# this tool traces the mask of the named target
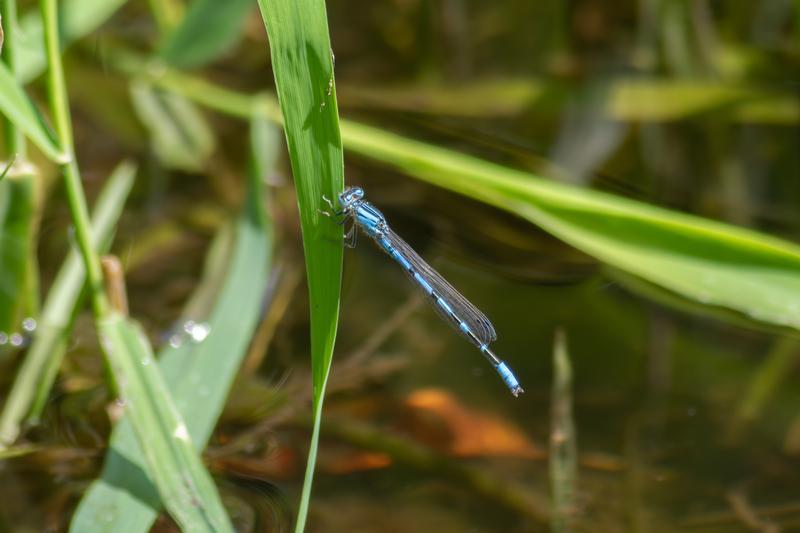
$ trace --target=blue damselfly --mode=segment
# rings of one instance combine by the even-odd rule
[[[383,214],[371,204],[363,199],[364,191],[359,187],[348,187],[338,198],[341,209],[332,213],[354,222],[347,234],[345,243],[350,247],[354,247],[359,227],[368,235],[389,255],[400,264],[412,280],[416,284],[429,296],[431,302],[438,313],[470,342],[479,349],[496,370],[514,396],[518,396],[523,390],[514,374],[507,365],[490,350],[488,345],[496,339],[496,332],[490,320],[430,266],[404,241],[389,227]],[[323,198],[332,209],[332,204],[329,199]]]

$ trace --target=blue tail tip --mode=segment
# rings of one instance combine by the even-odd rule
[[[501,361],[496,368],[500,375],[512,394],[517,397],[524,391],[513,373],[505,363]]]

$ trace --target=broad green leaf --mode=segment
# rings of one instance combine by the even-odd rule
[[[330,367],[337,328],[342,264],[342,230],[319,210],[329,209],[323,200],[323,196],[334,201],[343,186],[343,156],[333,78],[333,57],[330,45],[324,0],[258,0],[268,33],[272,63],[297,194],[304,248],[310,300],[311,346],[314,404],[314,424],[306,474],[295,531],[304,530],[319,435],[319,425],[326,382]]]
[[[32,408],[32,403],[36,397],[40,406],[48,396],[67,345],[70,324],[78,309],[79,296],[85,281],[85,270],[77,249],[71,249],[51,287],[41,313],[33,341],[20,367],[11,390],[5,401],[0,419],[0,446],[12,443],[18,435],[21,421]],[[91,235],[95,247],[102,250],[106,248],[133,183],[135,169],[130,163],[123,163],[115,169],[97,200],[92,219]]]
[[[346,146],[363,155],[389,163],[424,181],[458,192],[504,209],[536,224],[575,247],[609,264],[703,304],[733,309],[755,320],[800,329],[800,247],[793,243],[748,230],[610,195],[541,179],[523,172],[355,123],[342,123],[342,135]]]
[[[121,401],[125,407],[126,416],[133,426],[145,460],[147,474],[153,482],[166,509],[184,531],[206,531],[211,532],[234,531],[210,475],[205,469],[193,444],[186,424],[181,417],[143,331],[136,323],[116,312],[111,312],[109,316],[97,319],[100,338],[107,358],[114,374]],[[110,515],[106,514],[97,516],[101,524],[106,523]],[[134,479],[134,485],[142,480]]]
[[[169,37],[161,48],[160,56],[171,65],[184,68],[196,68],[213,61],[229,51],[240,41],[243,33],[242,28],[246,16],[253,6],[252,0],[228,0],[221,2],[214,0],[194,0],[181,23]]]
[[[121,7],[128,0],[63,0],[60,4],[60,23],[59,32],[62,46],[69,44],[95,30]],[[46,65],[43,45],[44,41],[42,21],[38,9],[33,9],[20,20],[19,42],[17,49],[18,74],[22,82],[28,82],[44,71]]]
[[[165,166],[188,171],[201,171],[215,146],[215,139],[211,129],[202,114],[193,103],[179,95],[162,91],[142,82],[134,82],[131,86],[131,95],[134,106],[143,124],[150,131],[151,144],[153,149]]]
[[[0,63],[0,112],[30,139],[52,160],[63,163],[68,157],[61,149],[32,103],[5,64]]]
[[[210,333],[202,343],[186,342],[179,347],[165,347],[159,358],[159,365],[186,424],[193,443],[200,452],[208,440],[223,406],[234,377],[245,355],[259,316],[269,272],[268,266],[272,247],[271,225],[265,220],[261,204],[262,188],[259,184],[264,169],[271,169],[276,158],[277,131],[272,129],[270,138],[258,137],[254,147],[257,163],[251,177],[247,208],[237,222],[235,247],[222,289],[213,312],[207,323]],[[161,509],[158,491],[146,475],[146,465],[129,421],[126,417],[115,428],[101,478],[94,483],[81,502],[72,520],[71,531],[147,532]],[[262,126],[253,126],[257,133]]]

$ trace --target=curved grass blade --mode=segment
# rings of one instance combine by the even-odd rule
[[[68,159],[67,155],[62,151],[54,137],[42,119],[40,115],[18,82],[5,64],[0,63],[0,112],[38,146],[47,157],[54,161],[62,163]]]
[[[33,412],[34,418],[48,395],[67,345],[70,324],[77,311],[80,293],[85,281],[85,271],[77,250],[71,249],[49,292],[41,314],[33,342],[28,350],[0,415],[0,446],[11,444],[19,433],[19,425],[26,413]],[[91,236],[96,249],[106,249],[112,234],[134,180],[135,167],[128,163],[122,163],[113,172],[97,201],[92,220]]]
[[[575,247],[613,266],[708,306],[719,306],[734,310],[758,321],[800,329],[800,245],[753,231],[661,208],[600,192],[578,188],[538,178],[530,174],[351,122],[342,124],[342,135],[346,146],[363,155],[395,165],[415,177],[509,211],[536,224]]]
[[[343,157],[333,75],[333,56],[330,45],[324,0],[258,0],[268,33],[272,63],[298,199],[309,289],[311,329],[311,351],[313,382],[314,422],[307,467],[295,531],[304,531],[316,455],[324,393],[332,357],[338,318],[342,263],[342,230],[318,211],[326,208],[322,197],[333,198],[343,189]]]
[[[245,356],[260,313],[263,293],[267,283],[272,245],[271,223],[266,220],[260,200],[262,196],[261,178],[265,172],[273,167],[279,142],[277,130],[272,129],[265,133],[263,124],[255,124],[254,129],[256,140],[253,147],[256,162],[251,172],[247,207],[236,223],[236,242],[223,287],[208,323],[210,333],[203,343],[197,344],[187,342],[177,348],[166,346],[159,357],[159,364],[174,399],[187,425],[188,432],[198,451],[204,447],[210,436],[236,373]],[[148,531],[157,517],[162,505],[156,488],[146,475],[147,467],[129,420],[125,417],[115,428],[101,478],[94,483],[80,503],[70,526],[71,531],[90,532],[106,531],[134,533]]]
[[[494,205],[525,218],[579,249],[617,268],[705,306],[729,309],[763,323],[800,330],[800,248],[797,244],[750,230],[680,213],[600,192],[582,189],[539,178],[530,174],[351,121],[341,121],[341,135],[345,147],[363,156],[390,164],[417,178]],[[231,114],[242,116],[256,104],[252,101],[262,97],[248,97],[173,71],[151,79],[155,84],[180,92],[193,100]],[[271,97],[263,101],[264,114],[273,119]]]

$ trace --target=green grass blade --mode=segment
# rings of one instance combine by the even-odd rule
[[[233,48],[243,36],[242,28],[247,14],[253,6],[251,0],[227,0],[223,3],[216,0],[194,0],[181,23],[169,37],[160,50],[161,57],[171,65],[184,68],[196,68],[213,61]]]
[[[62,47],[92,32],[115,13],[128,0],[63,0],[60,6],[60,26],[59,30]],[[28,82],[43,72],[46,65],[43,44],[43,28],[41,16],[35,9],[20,19],[19,43],[17,46],[18,76],[23,83]]]
[[[38,318],[39,322],[33,342],[28,350],[0,415],[0,446],[11,444],[17,437],[21,420],[32,410],[38,411],[31,403],[37,398],[40,406],[48,395],[67,345],[69,328],[72,318],[76,313],[80,293],[85,281],[85,271],[77,250],[71,249],[49,292],[41,314]],[[134,180],[135,166],[124,162],[114,170],[97,201],[92,220],[91,238],[95,246],[100,249],[107,247],[102,243],[108,243]]]
[[[346,146],[358,153],[397,166],[415,177],[509,211],[536,224],[575,247],[609,264],[705,305],[727,307],[758,321],[800,329],[800,249],[798,245],[753,231],[680,213],[600,192],[578,188],[538,178],[527,173],[358,124],[342,122],[342,135]]]
[[[551,395],[551,427],[549,464],[552,504],[551,531],[558,533],[565,533],[573,530],[573,524],[576,511],[576,489],[578,471],[577,454],[577,439],[572,410],[572,371],[565,333],[558,329],[556,336],[553,355],[553,383]]]
[[[59,162],[64,162],[67,158],[34,106],[25,93],[22,87],[16,80],[5,64],[0,63],[0,112],[41,149],[43,153],[53,160]]]
[[[135,322],[113,311],[109,315],[99,318],[97,322],[105,352],[116,377],[121,400],[124,402],[126,415],[135,429],[137,440],[142,446],[148,474],[158,488],[158,493],[169,513],[184,531],[205,531],[209,532],[234,531],[210,475],[205,469],[192,443],[188,429],[173,401],[167,383],[161,373],[144,334]]]
[[[38,209],[38,180],[34,175],[27,174],[15,175],[0,183],[0,331],[8,334],[22,331],[21,326],[24,317],[38,315],[38,272],[36,266],[36,245],[38,241],[37,221],[39,216]]]
[[[340,228],[328,218],[320,214],[318,210],[327,208],[322,195],[334,200],[343,187],[343,157],[333,77],[333,61],[328,32],[324,0],[258,0],[269,38],[272,62],[297,193],[304,247],[310,302],[312,365],[314,401],[314,423],[311,445],[296,527],[296,531],[304,531],[319,434],[319,425],[326,382],[330,367],[337,328],[342,264],[342,233]]]
[[[262,298],[268,278],[268,267],[272,246],[271,224],[266,221],[260,201],[262,194],[260,182],[265,170],[273,168],[279,143],[279,132],[270,125],[265,134],[263,124],[254,124],[254,135],[257,139],[253,147],[256,163],[251,175],[247,209],[237,222],[235,247],[225,281],[209,321],[210,335],[200,344],[186,343],[178,348],[166,347],[159,358],[159,364],[196,447],[201,450],[209,438],[225,400],[236,372],[245,356],[260,313]],[[72,520],[71,532],[144,532],[149,530],[161,507],[157,490],[145,474],[146,465],[129,420],[123,419],[115,428],[101,478],[94,483],[81,502]]]

